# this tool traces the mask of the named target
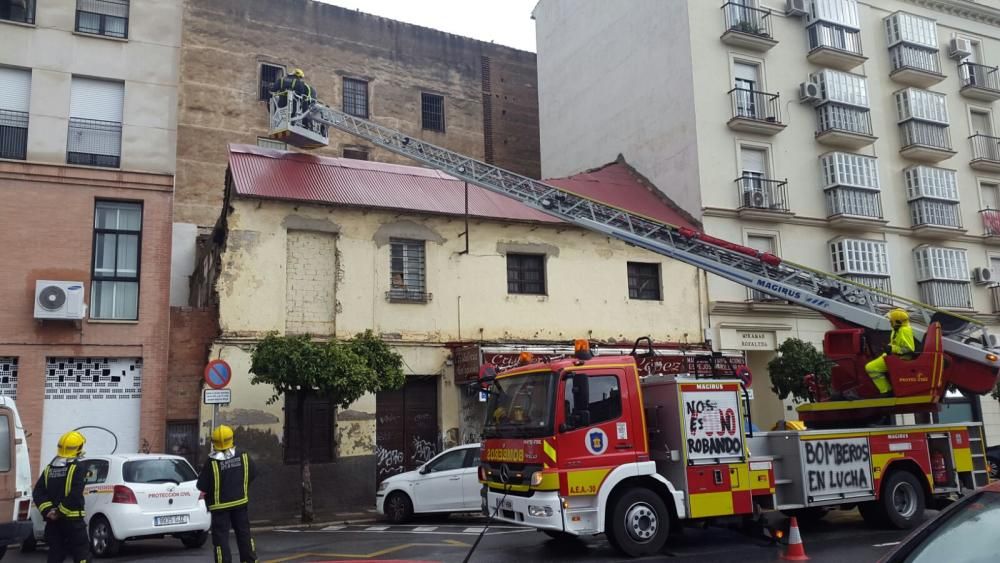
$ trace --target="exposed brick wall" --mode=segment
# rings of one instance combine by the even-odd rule
[[[194,420],[198,419],[201,397],[203,371],[208,359],[209,351],[212,343],[219,333],[217,308],[170,307],[171,324],[168,375],[170,391],[166,398],[166,419],[171,420]]]
[[[286,272],[287,277],[286,294],[286,333],[307,333],[315,335],[326,335],[335,334],[334,325],[336,302],[336,239],[334,235],[326,233],[302,231],[289,231],[287,237]]]

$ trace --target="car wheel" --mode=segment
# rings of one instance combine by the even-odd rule
[[[992,457],[988,457],[988,469],[991,480],[1000,480],[1000,459]]]
[[[925,494],[921,484],[912,474],[902,470],[897,470],[889,475],[882,485],[880,497],[875,503],[867,503],[868,509],[863,505],[862,515],[865,516],[865,510],[872,510],[874,519],[883,522],[892,528],[901,529],[908,529],[912,528],[922,521],[925,508]]]
[[[612,505],[606,521],[605,533],[613,546],[630,557],[636,557],[658,553],[666,543],[670,528],[670,516],[666,506],[655,492],[639,488],[623,491]]]
[[[117,555],[120,550],[122,542],[116,539],[109,522],[105,517],[100,515],[93,518],[90,525],[90,544],[92,553],[98,558],[113,557]]]
[[[413,506],[409,496],[402,492],[397,491],[390,494],[385,501],[384,511],[389,521],[396,524],[401,524],[410,521],[413,516]]]
[[[206,542],[208,538],[208,533],[204,531],[197,532],[193,532],[184,534],[180,536],[182,544],[187,548],[194,549],[202,547]]]

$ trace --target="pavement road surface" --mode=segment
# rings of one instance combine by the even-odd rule
[[[379,523],[331,526],[322,529],[269,531],[255,533],[260,561],[272,563],[359,560],[401,560],[461,563],[483,529],[483,520],[454,517],[421,521],[408,526]],[[778,562],[784,548],[730,529],[718,527],[686,528],[680,536],[671,539],[662,555],[637,559],[624,559],[613,550],[602,535],[581,540],[555,541],[534,530],[497,524],[488,528],[470,561],[480,563],[664,561],[730,563]],[[806,554],[816,563],[834,562],[873,563],[907,534],[901,531],[870,529],[861,520],[856,511],[830,513],[821,523],[801,529]],[[119,557],[108,561],[206,562],[212,558],[210,546],[192,550],[183,548],[177,539],[126,542]],[[43,548],[35,553],[8,552],[4,562],[44,562],[45,554]],[[234,561],[238,559],[233,541]]]

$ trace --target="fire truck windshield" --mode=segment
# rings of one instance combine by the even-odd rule
[[[551,372],[535,373],[502,377],[496,380],[490,390],[483,433],[485,438],[509,438],[544,436],[552,433],[554,398],[558,380],[556,374]]]

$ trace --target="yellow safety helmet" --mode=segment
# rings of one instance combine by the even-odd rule
[[[74,430],[66,433],[61,436],[58,442],[57,455],[64,458],[76,458],[83,455],[83,449],[86,439],[80,432]]]
[[[897,308],[893,310],[888,313],[888,317],[890,321],[893,326],[901,325],[906,323],[909,321],[909,317],[907,313],[902,309]]]
[[[219,425],[213,430],[211,438],[212,439],[213,449],[217,451],[223,451],[233,448],[234,442],[234,433],[231,427],[224,425]]]
[[[292,72],[293,75],[299,78],[304,78],[304,72],[303,70],[299,68],[295,68]]]

